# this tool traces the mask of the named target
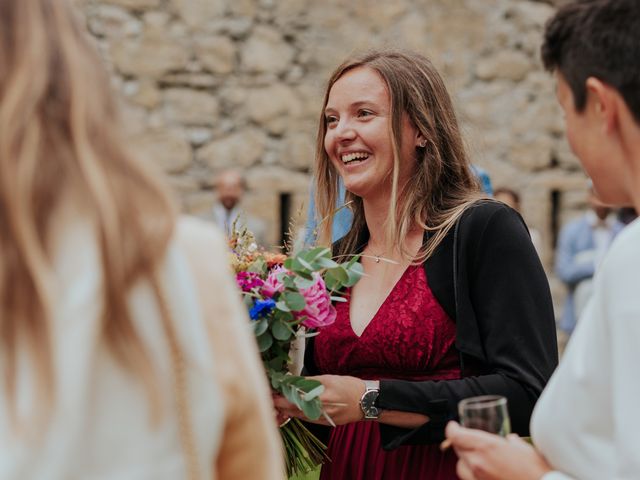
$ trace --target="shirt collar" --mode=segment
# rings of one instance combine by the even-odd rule
[[[603,227],[609,229],[611,229],[615,223],[616,219],[616,215],[615,212],[610,212],[605,219],[601,221],[598,217],[593,210],[589,210],[586,214],[586,217],[589,224],[592,228],[599,227]]]

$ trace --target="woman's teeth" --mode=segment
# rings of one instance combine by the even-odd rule
[[[341,159],[345,165],[346,164],[351,163],[357,161],[362,161],[366,160],[369,156],[369,154],[368,153],[360,152],[356,152],[358,153],[354,153],[346,154],[341,156]]]

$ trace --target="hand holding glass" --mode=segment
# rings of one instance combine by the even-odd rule
[[[510,420],[507,407],[507,401],[506,397],[495,395],[481,396],[468,398],[459,402],[458,408],[461,425],[468,428],[478,429],[505,437],[511,433],[511,429]]]

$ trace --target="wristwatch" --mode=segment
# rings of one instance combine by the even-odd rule
[[[360,400],[360,407],[364,415],[364,420],[376,420],[380,417],[381,410],[377,405],[377,400],[380,392],[379,385],[379,381],[368,380],[364,380],[365,386],[365,391]]]

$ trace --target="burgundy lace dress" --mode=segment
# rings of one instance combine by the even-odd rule
[[[337,303],[337,318],[334,324],[323,329],[315,340],[315,362],[320,372],[326,374],[349,375],[365,379],[444,380],[460,378],[459,358],[454,345],[456,331],[454,322],[448,317],[431,292],[422,266],[409,266],[359,338],[350,325],[349,302]],[[322,467],[321,479],[376,480],[416,479],[443,480],[456,479],[455,469],[456,457],[452,451],[440,452],[438,445],[403,446],[391,451],[384,451],[381,446],[378,424],[364,421],[332,428],[327,454],[333,460]]]

